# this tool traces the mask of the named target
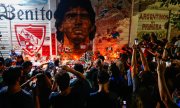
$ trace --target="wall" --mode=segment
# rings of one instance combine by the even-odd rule
[[[168,21],[172,19],[173,15],[172,13],[179,15],[178,10],[180,10],[180,5],[170,5],[167,7],[161,7],[159,6],[163,3],[159,2],[154,2],[147,5],[145,5],[149,2],[145,2],[143,3],[139,3],[135,4],[134,14],[132,18],[131,32],[130,41],[131,45],[133,44],[134,40],[134,38],[139,37],[137,38],[141,39],[142,35],[148,33],[154,32],[157,34],[157,38],[160,39],[166,38],[169,40],[170,40],[175,36],[176,36],[180,35],[179,32],[180,30],[176,29],[172,23],[168,23]],[[170,11],[171,9],[171,13],[170,15]]]
[[[54,28],[53,15],[55,9],[56,1],[52,0],[51,1],[51,3],[49,0],[33,1],[29,2],[28,0],[21,0],[18,4],[14,4],[7,2],[0,2],[0,23],[1,23],[0,27],[0,31],[2,35],[0,43],[1,48],[0,49],[4,57],[8,57],[8,54],[11,49],[15,49],[17,53],[22,53],[26,56],[33,57],[35,53],[39,53],[46,56],[52,55],[51,37],[53,32],[55,32]]]

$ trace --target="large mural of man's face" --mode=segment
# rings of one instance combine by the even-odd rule
[[[128,40],[129,26],[130,9],[131,5],[128,1],[120,0],[97,0],[99,1],[91,0],[68,0],[72,2],[68,2],[65,0],[61,0],[62,5],[57,5],[60,6],[55,14],[55,18],[57,19],[58,30],[60,33],[59,38],[60,36],[62,41],[59,41],[63,44],[59,44],[58,50],[62,56],[67,55],[67,59],[70,58],[75,55],[78,55],[78,57],[81,57],[83,53],[84,53],[90,50],[94,53],[97,51],[111,59],[111,56],[113,60],[116,54],[116,57],[122,45],[127,44]],[[64,53],[63,47],[68,47],[69,51]],[[61,8],[65,6],[67,8]]]
[[[65,14],[63,22],[60,28],[59,29],[60,31],[64,33],[68,40],[74,44],[72,45],[78,46],[83,42],[87,41],[89,37],[89,34],[91,30],[91,22],[89,16],[89,14],[84,8],[78,7],[74,8],[73,8],[66,12],[66,14]]]

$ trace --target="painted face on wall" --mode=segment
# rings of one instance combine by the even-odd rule
[[[67,12],[64,17],[64,20],[60,28],[58,29],[65,34],[69,41],[73,43],[75,45],[79,45],[83,42],[87,40],[89,38],[89,34],[91,31],[91,25],[92,25],[90,20],[88,12],[83,8],[79,7],[75,7],[77,8],[73,8],[68,11]]]

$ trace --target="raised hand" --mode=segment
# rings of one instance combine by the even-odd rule
[[[160,60],[162,59],[157,58],[157,73],[164,73],[166,69],[166,65],[165,61]]]
[[[74,69],[72,69],[66,65],[64,65],[63,64],[62,69],[67,71],[70,72],[73,70]]]

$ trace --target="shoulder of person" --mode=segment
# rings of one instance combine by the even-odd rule
[[[94,72],[98,71],[98,69],[94,67],[92,68],[91,68],[89,72]]]
[[[60,96],[60,93],[58,92],[52,92],[49,97],[49,99],[51,99],[55,97]]]
[[[98,93],[98,91],[90,93],[90,97],[95,97]]]
[[[27,91],[23,89],[22,88],[22,92],[27,95],[31,95],[30,92]]]
[[[7,92],[8,88],[6,85],[4,88],[3,86],[0,90],[0,95],[3,94],[5,94]]]

